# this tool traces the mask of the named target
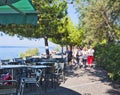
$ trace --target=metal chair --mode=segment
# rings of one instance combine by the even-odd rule
[[[50,85],[52,88],[56,88],[59,84],[60,81],[59,81],[62,77],[62,81],[65,82],[64,68],[65,64],[63,63],[55,62],[55,63],[51,65],[51,67],[47,69],[45,73],[46,87],[49,87],[49,84],[52,84]]]
[[[16,94],[15,95],[18,95],[18,82],[16,80],[0,80],[0,95]],[[8,83],[8,82],[10,82]],[[9,84],[10,83],[10,84]]]
[[[45,89],[50,87],[55,88],[56,88],[57,78],[56,74],[55,73],[55,66],[54,65],[55,63],[51,64],[49,64],[50,68],[47,68],[45,71],[45,76],[43,76],[43,77],[45,81],[45,86],[46,88]],[[47,63],[47,65],[48,65],[48,64]]]
[[[40,87],[40,83],[42,75],[42,70],[38,69],[39,70],[35,71],[35,76],[32,75],[31,77],[29,76],[30,77],[25,77],[21,78],[20,89],[19,93],[20,95],[24,95],[24,90],[26,86],[27,83],[29,87],[29,84],[35,84],[37,92],[38,92],[38,95],[40,95],[39,91],[41,90]]]
[[[62,79],[63,84],[65,81],[65,71],[64,73],[65,67],[65,63],[63,62],[57,62],[59,63],[55,63],[55,65],[56,71],[55,69],[56,75],[58,76],[58,80],[59,79],[63,78]]]

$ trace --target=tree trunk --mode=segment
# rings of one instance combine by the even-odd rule
[[[63,58],[63,44],[62,47],[62,53],[61,57]]]
[[[113,23],[112,23],[107,15],[107,12],[105,11],[103,11],[103,16],[106,24],[108,28],[107,36],[108,38],[108,43],[110,43],[114,41],[114,35],[115,37],[114,32],[112,25],[113,27]]]
[[[45,35],[44,39],[45,43],[46,55],[46,57],[49,58],[50,57],[49,52],[48,43],[48,39]]]

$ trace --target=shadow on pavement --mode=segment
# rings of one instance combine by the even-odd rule
[[[58,87],[55,89],[56,88],[53,89],[51,88],[46,91],[46,93],[39,94],[42,95],[81,95],[81,94],[77,92],[67,88],[62,87]],[[28,89],[30,90],[23,94],[26,95],[40,95],[34,90],[32,90]],[[87,95],[86,93],[85,95]]]
[[[109,84],[112,88],[113,86],[113,89],[107,91],[107,93],[109,93],[111,95],[120,95],[120,83],[116,82],[113,82],[113,81]]]
[[[87,73],[88,76],[94,76],[99,78],[99,80],[97,78],[97,80],[93,78],[90,78],[90,79],[93,83],[95,81],[100,81],[106,85],[113,87],[111,88],[113,89],[108,89],[110,90],[106,91],[107,94],[112,95],[120,95],[120,83],[118,82],[112,81],[108,76],[106,71],[100,67],[97,67],[96,65],[96,67],[88,69],[86,68],[83,73],[79,74],[75,74],[78,75],[80,76],[78,77],[80,77]]]
[[[112,88],[108,90],[105,92],[109,95],[120,95],[120,83],[112,81],[108,76],[106,71],[100,67],[96,66],[97,67],[91,68],[87,69],[89,68],[79,69],[80,72],[76,72],[75,70],[75,72],[71,70],[72,71],[65,72],[67,73],[67,77],[81,77],[87,74],[87,76],[92,76],[92,77],[88,79],[92,82],[99,81],[103,83],[105,84],[103,85],[107,85],[111,87]],[[66,95],[68,94],[63,94]],[[87,95],[89,94],[84,94]],[[94,78],[95,77],[97,78]]]
[[[62,87],[57,87],[59,88],[48,90],[46,94],[47,95],[83,95],[79,93],[70,89]]]

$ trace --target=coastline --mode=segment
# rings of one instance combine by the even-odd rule
[[[38,46],[40,47],[36,46],[0,46],[0,59],[7,59],[18,58],[20,53],[22,53],[29,49],[38,48],[39,50],[39,55],[43,54],[44,52],[45,54],[45,47],[42,47]],[[55,49],[57,47],[54,47],[50,46],[49,49],[50,51]]]

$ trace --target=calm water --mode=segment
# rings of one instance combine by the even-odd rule
[[[24,52],[29,49],[38,48],[39,50],[39,54],[41,54],[45,53],[45,47],[36,47],[22,46],[0,46],[0,59],[10,59],[19,57],[20,52],[21,53],[25,53]],[[54,47],[49,47],[49,49],[50,51],[56,48]]]

